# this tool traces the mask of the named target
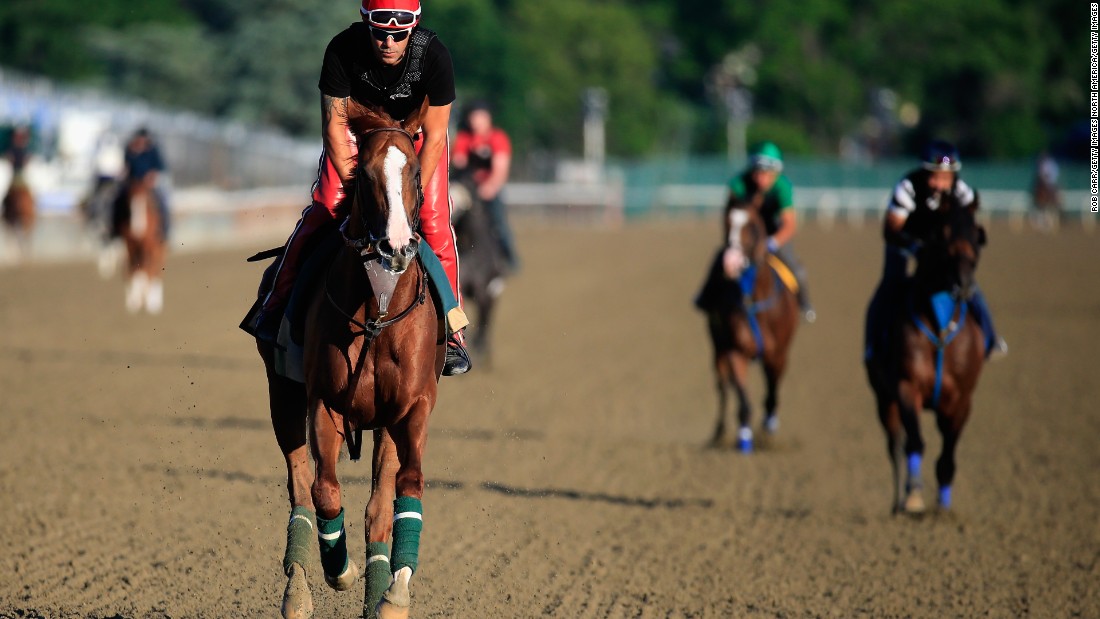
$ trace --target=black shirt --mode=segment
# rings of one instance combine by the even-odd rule
[[[451,104],[456,98],[452,60],[446,46],[435,36],[429,43],[423,59],[421,80],[413,85],[411,97],[396,96],[392,98],[375,85],[388,87],[400,82],[408,65],[411,40],[401,64],[391,67],[382,63],[373,52],[370,29],[365,23],[357,22],[333,38],[327,47],[319,81],[319,88],[323,94],[336,98],[350,97],[358,102],[380,106],[394,119],[403,120],[420,107],[426,95],[432,107]]]
[[[128,172],[128,179],[139,179],[143,178],[150,172],[159,172],[164,171],[166,167],[161,156],[159,151],[155,145],[151,145],[146,150],[139,152],[135,152],[128,149],[125,154],[125,160]]]

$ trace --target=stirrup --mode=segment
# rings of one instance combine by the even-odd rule
[[[444,367],[442,371],[442,376],[454,376],[463,374],[469,372],[472,367],[469,355],[465,347],[456,335],[452,334],[448,339],[446,345],[446,353]]]

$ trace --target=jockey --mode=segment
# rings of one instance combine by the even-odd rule
[[[811,323],[816,320],[816,313],[809,300],[804,269],[794,253],[791,243],[797,228],[797,217],[793,205],[792,183],[782,174],[783,162],[781,151],[774,143],[765,141],[754,146],[749,152],[749,167],[729,181],[729,198],[727,210],[737,204],[752,203],[757,205],[766,229],[768,250],[779,258],[792,272],[798,283],[797,298],[805,320]]]
[[[471,170],[479,197],[484,201],[505,260],[512,271],[517,270],[519,262],[514,243],[514,238],[507,220],[505,205],[501,197],[501,190],[508,179],[512,155],[511,141],[503,130],[494,126],[490,109],[485,102],[474,102],[466,110],[461,128],[456,136],[452,156],[452,164],[456,170]]]
[[[958,150],[948,142],[937,140],[927,146],[920,167],[910,172],[897,183],[890,199],[884,223],[886,249],[883,276],[868,311],[865,355],[869,358],[875,345],[885,336],[886,321],[897,313],[907,282],[906,267],[913,245],[922,242],[905,225],[910,215],[921,209],[937,210],[943,196],[951,192],[961,206],[968,207],[975,203],[977,193],[957,175],[962,166]],[[986,336],[987,356],[1000,356],[1007,353],[1008,347],[1004,339],[996,335],[988,307],[980,290],[976,290],[968,304]]]
[[[315,239],[315,233],[345,218],[343,182],[353,176],[358,149],[347,123],[348,100],[380,107],[396,120],[402,120],[418,109],[426,96],[430,102],[416,146],[421,162],[424,202],[420,210],[420,231],[441,262],[460,304],[459,267],[450,215],[448,188],[448,130],[451,106],[456,96],[450,52],[431,30],[420,27],[421,7],[420,0],[361,0],[361,23],[355,23],[333,38],[326,49],[319,82],[321,96],[324,146],[310,206],[306,208],[286,246],[271,286],[258,313],[246,328],[259,338],[273,342],[297,272]],[[471,368],[459,331],[449,337],[443,375],[463,374]]]
[[[17,126],[11,134],[11,142],[8,149],[4,154],[4,158],[10,162],[12,170],[12,186],[25,183],[24,171],[31,157],[31,135],[29,129],[25,126]]]
[[[161,234],[166,239],[170,236],[170,211],[167,196],[160,182],[160,174],[167,169],[160,151],[147,128],[141,127],[132,136],[126,146],[124,154],[124,176],[127,183],[143,183],[154,192],[161,218]],[[119,218],[127,200],[127,187],[122,185],[119,189],[119,195],[115,203],[111,236],[117,236],[119,232]]]

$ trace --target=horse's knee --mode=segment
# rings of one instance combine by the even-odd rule
[[[341,507],[340,487],[339,483],[327,480],[319,477],[314,482],[311,488],[311,495],[318,514],[323,517],[330,519],[335,518],[340,511]]]
[[[415,470],[408,468],[397,473],[396,480],[396,494],[400,496],[422,497],[425,483],[423,474],[421,470]]]

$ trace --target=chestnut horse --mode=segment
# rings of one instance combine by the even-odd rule
[[[445,355],[440,318],[430,297],[426,299],[426,271],[416,258],[420,236],[413,232],[423,198],[415,139],[428,105],[426,99],[420,110],[400,124],[381,112],[353,105],[348,124],[358,137],[359,153],[348,216],[341,229],[346,243],[309,296],[304,335],[304,384],[280,376],[276,371],[274,347],[261,341],[258,346],[267,370],[272,423],[287,465],[291,515],[283,566],[288,579],[282,606],[283,617],[310,617],[313,606],[306,575],[311,537],[317,535],[325,581],[336,590],[348,590],[358,578],[359,568],[348,555],[337,461],[345,440],[354,460],[358,455],[358,438],[364,429],[373,432],[372,489],[364,520],[368,539],[364,617],[407,618],[410,605],[409,582],[417,566],[425,481],[422,469],[428,420],[437,398],[437,385]],[[316,461],[316,474],[310,468],[310,453]],[[386,542],[392,536],[392,555]]]
[[[3,200],[2,207],[2,218],[5,224],[11,228],[16,240],[20,256],[28,256],[30,249],[30,245],[36,218],[35,200],[29,186],[21,175],[16,175],[13,180]]]
[[[956,471],[955,452],[961,432],[970,414],[973,394],[985,359],[985,337],[976,319],[968,315],[967,303],[976,289],[975,272],[981,247],[985,244],[985,232],[975,221],[976,201],[973,207],[962,207],[947,196],[937,211],[923,210],[911,215],[906,228],[925,230],[919,237],[926,239],[913,256],[917,264],[897,316],[893,316],[889,344],[865,361],[868,379],[875,394],[879,418],[885,431],[894,480],[893,512],[921,513],[924,509],[921,470],[924,449],[918,415],[924,409],[933,410],[944,443],[936,467],[940,508],[951,507],[951,485]]]
[[[761,359],[767,386],[763,430],[773,436],[778,429],[778,387],[787,365],[789,348],[796,330],[800,313],[789,270],[767,251],[765,226],[756,204],[731,203],[726,212],[726,247],[716,258],[698,304],[707,311],[710,337],[712,342],[719,400],[718,417],[712,444],[716,446],[728,446],[733,443],[728,422],[731,390],[737,395],[739,428],[736,439],[737,447],[744,453],[752,452],[754,440],[750,425],[751,413],[746,384],[749,364],[754,359]]]
[[[158,205],[158,196],[150,184],[141,180],[131,180],[126,183],[114,216],[115,229],[123,241],[127,253],[125,307],[132,314],[144,309],[151,314],[159,314],[163,308],[163,277],[166,249],[162,212]]]

